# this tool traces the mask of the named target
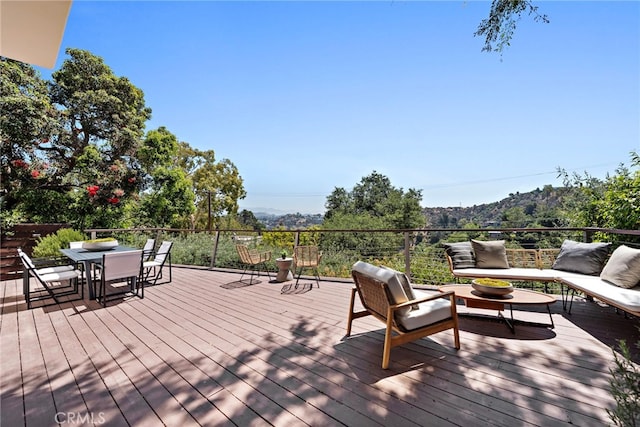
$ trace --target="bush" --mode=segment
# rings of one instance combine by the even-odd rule
[[[71,241],[81,241],[86,239],[86,237],[82,232],[72,229],[64,228],[58,230],[56,233],[48,235],[44,237],[40,237],[36,246],[33,251],[33,256],[37,258],[44,257],[59,257],[61,254],[59,249],[68,248]]]

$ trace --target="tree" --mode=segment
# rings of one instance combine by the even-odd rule
[[[32,66],[8,59],[0,57],[0,127],[0,184],[2,204],[2,211],[7,212],[17,208],[25,193],[40,186],[49,181],[49,177],[52,173],[46,160],[36,150],[36,141],[45,141],[56,126],[56,111],[49,100],[47,84]]]
[[[264,230],[266,227],[255,217],[254,213],[248,210],[244,209],[238,214],[238,219],[239,223],[243,225],[248,227],[253,230]]]
[[[485,36],[485,43],[482,50],[488,52],[495,51],[502,52],[504,48],[509,46],[516,28],[516,24],[524,13],[528,13],[528,15],[533,15],[534,21],[538,22],[549,23],[549,19],[546,14],[538,14],[538,7],[533,5],[531,0],[492,0],[490,12],[488,18],[481,21],[475,33],[475,36]]]
[[[347,192],[344,188],[337,188],[327,197],[325,217],[325,222],[335,215],[366,215],[376,218],[383,218],[382,222],[386,228],[408,229],[420,227],[425,225],[425,219],[420,206],[422,195],[420,190],[410,189],[405,193],[402,188],[393,187],[388,177],[373,171],[370,175],[362,178],[360,182],[356,184],[351,192]]]
[[[586,173],[582,175],[576,173],[570,176],[563,170],[559,169],[559,175],[563,177],[565,185],[577,189],[573,196],[567,198],[564,208],[573,215],[567,215],[574,226],[583,227],[593,227],[634,230],[640,228],[640,166],[640,155],[635,152],[631,152],[631,166],[637,169],[633,171],[621,163],[614,175],[607,175],[603,181]],[[614,241],[623,237],[619,235],[606,235],[601,238]],[[626,241],[639,241],[635,236],[625,236]]]
[[[135,157],[143,133],[145,121],[150,117],[150,109],[145,106],[143,93],[125,78],[115,76],[101,58],[79,49],[67,49],[68,56],[61,68],[52,75],[53,81],[46,86],[30,66],[2,59],[2,96],[3,118],[1,126],[3,153],[3,166],[5,198],[5,209],[23,209],[31,221],[43,216],[49,221],[72,221],[78,226],[106,226],[118,221],[124,201],[137,195],[140,188],[141,171]],[[20,185],[16,186],[16,178],[20,178]]]
[[[337,188],[327,197],[325,218],[323,224],[323,228],[330,229],[411,229],[424,226],[426,220],[419,205],[422,197],[420,190],[410,189],[406,192],[402,189],[393,187],[388,177],[373,171],[370,175],[363,177],[360,182],[355,185],[352,191],[348,192],[343,188]],[[370,233],[327,233],[321,242],[324,249],[357,249],[366,255],[373,255],[385,253],[395,250],[402,245],[403,236],[396,234]]]
[[[243,184],[243,180],[237,168],[230,160],[226,159],[216,162],[213,150],[203,150],[194,149],[184,142],[180,144],[178,162],[184,169],[192,182],[197,206],[196,221],[199,225],[204,227],[208,222],[209,211],[211,214],[213,223],[218,223],[225,214],[236,215],[238,208],[238,200],[243,199],[246,195]],[[209,199],[212,203],[209,209]]]
[[[156,130],[149,131],[137,154],[140,162],[147,175],[145,189],[140,204],[139,217],[138,221],[145,225],[166,226],[180,228],[189,226],[190,215],[195,211],[194,204],[195,199],[192,183],[178,161],[179,145],[177,137],[164,127],[160,127]]]

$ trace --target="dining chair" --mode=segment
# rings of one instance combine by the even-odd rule
[[[295,286],[296,288],[298,286],[298,282],[304,269],[312,269],[315,275],[317,285],[319,288],[319,266],[322,256],[321,252],[317,246],[307,245],[309,246],[296,246],[294,249],[293,262],[294,266],[294,270],[298,270]]]
[[[144,281],[138,280],[141,274],[143,250],[135,250],[133,251],[128,251],[108,253],[103,254],[100,272],[99,288],[97,293],[94,291],[97,300],[101,301],[105,308],[108,301],[112,300],[116,297],[129,294],[144,298]],[[107,286],[115,291],[107,292]]]
[[[63,301],[74,301],[84,299],[84,285],[82,281],[82,272],[74,268],[74,265],[59,265],[36,268],[36,266],[29,256],[19,248],[18,254],[25,269],[23,273],[23,293],[27,304],[27,308],[30,309],[33,301],[40,301],[51,299],[54,301],[41,306],[47,306],[60,303],[59,297],[69,297],[76,294],[76,298],[67,298]],[[30,277],[34,277],[40,286],[40,289],[32,290]]]
[[[155,246],[155,239],[148,238],[146,242],[142,250],[143,250],[143,257],[144,261],[146,261],[150,260],[153,254]]]
[[[171,257],[172,241],[163,241],[152,259],[143,262],[143,281],[147,283],[150,279],[154,279],[152,285],[156,285],[159,279],[163,279],[163,270],[166,264],[168,267],[169,273],[169,277],[168,281],[162,283],[170,283],[172,280]]]

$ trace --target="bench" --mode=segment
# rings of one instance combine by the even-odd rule
[[[608,245],[604,253],[605,244],[593,244],[565,241],[561,249],[515,249],[503,248],[506,264],[501,267],[477,267],[472,242],[463,242],[452,244],[445,244],[445,254],[451,273],[456,279],[463,278],[471,279],[484,277],[507,280],[540,282],[545,284],[545,292],[549,283],[558,283],[561,287],[563,307],[570,313],[574,295],[579,292],[591,297],[634,316],[640,316],[640,250],[622,245],[608,257]],[[602,257],[600,269],[596,271],[593,266],[594,260],[589,252],[584,261],[585,268],[590,274],[580,273],[581,266],[575,264],[579,258],[574,257],[572,261],[574,263],[568,271],[555,261],[563,256],[562,252],[565,248],[565,259],[571,255],[570,249],[576,247],[581,249],[589,248],[588,244],[599,251],[598,257]],[[464,243],[469,243],[472,253],[471,258],[464,254],[466,246]],[[501,241],[494,241],[493,246],[499,246]]]

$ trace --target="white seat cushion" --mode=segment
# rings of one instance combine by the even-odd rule
[[[451,318],[451,307],[449,299],[441,298],[425,302],[418,304],[418,309],[407,311],[403,313],[399,313],[395,320],[407,330],[412,330],[438,322],[446,319]],[[414,289],[413,291],[417,299],[441,293],[437,291],[425,291]]]
[[[640,313],[640,287],[631,288],[631,289],[619,287],[611,284],[597,277],[577,274],[562,275],[561,280],[568,285],[577,290],[582,291],[604,302],[610,302],[634,313]]]
[[[47,282],[61,281],[74,279],[80,277],[82,273],[77,270],[69,270],[65,271],[54,272],[46,274],[37,274],[42,281]]]
[[[64,271],[70,271],[74,270],[74,267],[70,265],[65,265],[63,266],[59,266],[47,267],[41,268],[36,270],[37,274],[41,275],[54,273]]]
[[[559,270],[546,269],[524,268],[492,269],[480,268],[466,268],[453,270],[453,275],[457,277],[478,278],[485,277],[489,278],[532,281],[553,281],[565,272],[557,271]]]

